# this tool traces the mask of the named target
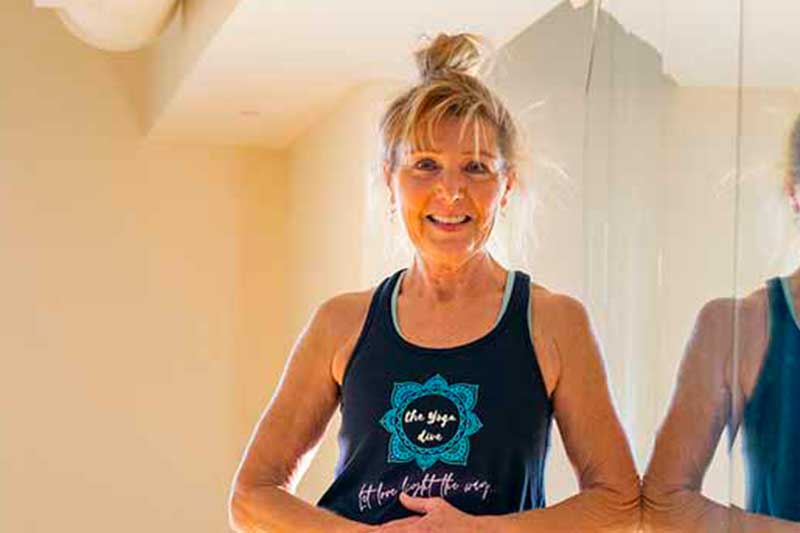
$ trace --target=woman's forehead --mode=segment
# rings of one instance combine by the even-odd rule
[[[463,119],[453,118],[441,119],[436,125],[428,121],[419,123],[410,137],[402,143],[407,152],[424,151],[439,151],[456,149],[461,152],[476,153],[482,153],[490,157],[497,157],[497,147],[494,128],[481,120],[472,120],[467,123]]]

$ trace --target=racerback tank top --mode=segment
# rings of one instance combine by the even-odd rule
[[[800,454],[797,447],[800,442],[800,328],[787,278],[773,278],[766,283],[769,301],[769,336],[768,345],[755,387],[744,409],[742,426],[744,435],[743,446],[746,476],[747,510],[753,512],[796,521],[800,520]]]
[[[529,327],[530,276],[520,271],[510,271],[502,310],[492,329],[482,336],[459,346],[443,348],[422,347],[409,341],[400,332],[393,317],[393,303],[403,268],[381,282],[373,295],[367,317],[346,368],[341,389],[341,425],[338,437],[339,453],[333,482],[316,504],[360,523],[379,524],[416,514],[399,503],[400,491],[419,497],[441,497],[468,514],[505,514],[545,506],[543,475],[553,411],[532,345]]]

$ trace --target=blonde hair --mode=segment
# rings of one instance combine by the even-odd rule
[[[798,114],[795,119],[788,138],[787,155],[787,160],[785,176],[785,185],[787,189],[796,185],[800,185],[800,114]]]
[[[475,76],[482,65],[482,48],[488,48],[486,41],[476,34],[466,33],[451,35],[441,33],[431,42],[414,53],[419,73],[420,81],[392,102],[382,117],[379,130],[382,144],[382,160],[388,162],[390,171],[395,171],[400,150],[432,145],[432,131],[442,118],[454,118],[463,119],[459,138],[462,138],[467,125],[473,125],[477,151],[478,132],[484,124],[495,128],[497,146],[504,163],[504,168],[515,164],[519,158],[518,135],[515,123],[502,101]]]
[[[389,103],[379,122],[378,136],[379,144],[378,165],[387,164],[390,173],[394,172],[402,156],[409,150],[431,147],[434,127],[444,118],[462,119],[459,139],[463,138],[466,127],[473,126],[476,153],[480,148],[480,134],[485,126],[493,128],[498,152],[497,171],[504,174],[513,168],[516,178],[506,209],[506,218],[498,217],[486,247],[493,255],[522,268],[528,268],[528,241],[527,223],[533,212],[533,198],[529,191],[523,166],[527,163],[521,132],[502,100],[478,78],[482,71],[489,71],[495,56],[487,41],[474,33],[439,34],[414,52],[419,77],[416,84],[405,90]],[[382,217],[372,231],[380,231],[381,223],[388,223],[383,232],[384,259],[396,267],[406,262],[414,251],[405,233]],[[388,200],[381,202],[388,192],[381,168],[373,166],[371,208],[380,213],[387,212]],[[382,203],[386,206],[376,210],[376,203]]]

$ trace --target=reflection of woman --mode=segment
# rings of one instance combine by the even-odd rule
[[[800,344],[800,268],[788,277],[770,279],[764,287],[741,300],[719,299],[706,304],[700,312],[679,373],[678,382],[669,412],[656,440],[655,448],[643,485],[645,523],[655,530],[727,531],[732,526],[754,531],[800,531],[800,516],[800,457],[797,446],[800,441]],[[747,490],[746,511],[717,504],[699,494],[702,480],[726,422],[733,434],[742,427]],[[796,216],[800,220],[800,123],[797,117],[790,137],[785,189]]]
[[[416,253],[412,265],[387,277],[375,289],[336,296],[319,307],[294,348],[278,389],[257,428],[237,474],[231,500],[231,524],[239,531],[439,531],[443,532],[622,529],[638,520],[638,484],[630,452],[610,400],[600,354],[584,309],[577,301],[530,283],[527,273],[506,270],[484,249],[498,211],[507,204],[516,184],[517,140],[515,127],[503,104],[468,71],[478,60],[477,37],[464,34],[452,36],[441,35],[417,55],[423,81],[392,102],[382,121],[383,170],[393,206],[399,212]],[[318,441],[340,401],[342,417],[336,479],[314,507],[290,494],[298,476],[301,459]],[[581,494],[546,510],[531,510],[544,506],[543,473],[553,413],[580,481]]]

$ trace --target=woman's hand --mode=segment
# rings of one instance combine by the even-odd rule
[[[479,518],[462,512],[440,497],[424,498],[413,497],[401,491],[400,502],[408,509],[422,514],[422,516],[414,516],[385,523],[376,532],[382,533],[481,533]]]

